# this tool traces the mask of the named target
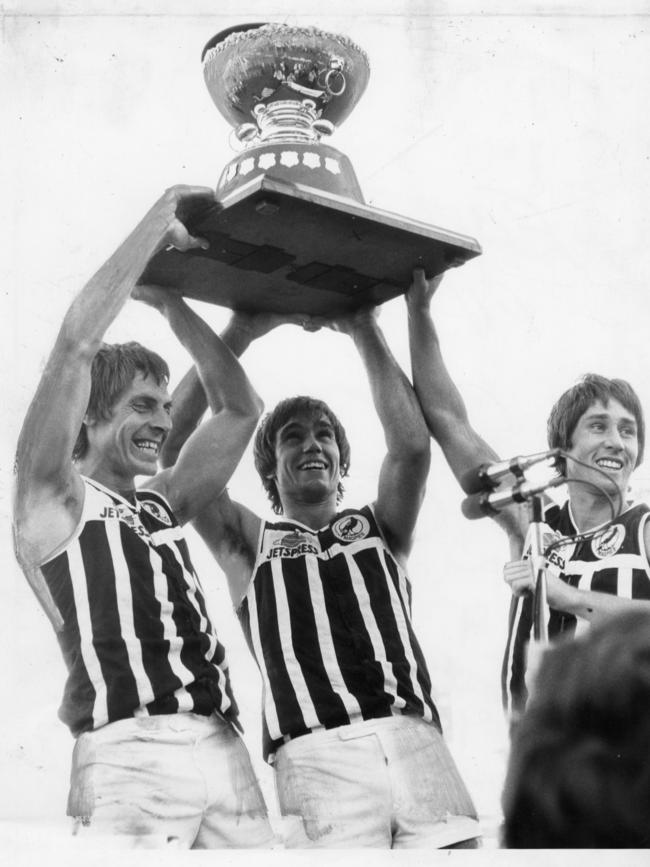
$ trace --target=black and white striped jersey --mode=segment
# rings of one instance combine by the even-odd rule
[[[432,699],[430,677],[411,623],[411,588],[407,576],[389,552],[378,526],[371,506],[359,510],[347,509],[337,514],[327,526],[317,532],[296,521],[262,522],[258,553],[248,591],[238,610],[244,633],[262,674],[264,753],[267,759],[287,737],[295,737],[322,728],[334,728],[354,721],[413,713],[440,727],[440,721]]]
[[[644,536],[644,528],[650,514],[650,507],[641,503],[632,506],[585,541],[575,543],[569,538],[565,544],[551,551],[547,559],[547,569],[572,586],[582,590],[600,592],[631,599],[650,600],[650,564],[646,555]],[[507,644],[502,669],[502,695],[505,709],[516,714],[524,710],[528,694],[525,681],[527,652],[533,626],[533,604],[532,595],[512,599],[511,603]],[[578,533],[568,501],[561,507],[552,504],[545,509],[543,533],[544,547],[563,537],[570,537]],[[588,622],[571,614],[550,609],[548,624],[549,639],[553,639],[562,634],[578,634],[588,628]],[[530,551],[530,544],[527,538],[524,550]]]
[[[82,518],[72,538],[41,569],[64,624],[58,637],[69,674],[59,715],[75,735],[130,716],[192,712],[208,715],[215,710],[234,723],[238,712],[230,687],[225,652],[208,617],[201,587],[194,571],[183,532],[164,497],[154,491],[138,490],[133,504],[94,481],[84,478],[85,494]]]

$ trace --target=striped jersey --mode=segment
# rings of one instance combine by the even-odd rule
[[[440,721],[432,699],[430,677],[411,623],[411,589],[409,580],[386,546],[370,505],[359,510],[349,509],[338,513],[327,526],[317,532],[293,520],[262,523],[258,550],[249,588],[237,612],[247,641],[262,674],[264,756],[268,759],[287,738],[368,719],[403,713],[417,715],[440,728]]]
[[[631,599],[650,600],[650,565],[645,551],[644,530],[650,511],[647,505],[641,503],[632,506],[586,540],[572,543],[570,537],[565,544],[550,551],[546,561],[547,569],[567,583],[581,590],[600,592]],[[502,694],[505,710],[517,713],[524,709],[528,695],[525,680],[527,651],[533,624],[533,600],[531,594],[524,597],[513,597],[510,610],[508,638],[502,671]],[[545,511],[542,531],[545,548],[558,539],[578,534],[568,500],[563,506],[549,505]],[[549,639],[564,634],[579,634],[588,627],[588,621],[570,614],[550,609],[548,624]],[[525,548],[528,552],[531,548],[527,539]]]
[[[68,671],[68,676],[59,715],[75,735],[132,716],[191,712],[208,715],[216,711],[235,724],[238,711],[231,691],[225,653],[207,614],[203,593],[191,562],[183,533],[164,497],[154,491],[136,490],[134,504],[94,481],[84,478],[85,494],[82,517],[72,538],[40,569],[64,622],[58,637]]]

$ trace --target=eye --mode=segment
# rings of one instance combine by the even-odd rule
[[[591,423],[591,428],[596,431],[601,432],[605,429],[604,423],[599,421],[596,421]]]
[[[131,405],[134,410],[139,413],[144,413],[148,411],[148,404],[141,402],[135,402],[131,404]]]

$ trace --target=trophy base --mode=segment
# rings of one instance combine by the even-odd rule
[[[405,292],[411,283],[413,269],[422,267],[429,278],[482,253],[480,246],[474,239],[370,207],[359,202],[296,183],[260,175],[223,198],[219,204],[185,221],[191,233],[209,240],[209,249],[182,252],[172,249],[157,253],[150,261],[139,282],[177,288],[184,296],[247,312],[300,313],[328,317],[369,304],[380,304]]]

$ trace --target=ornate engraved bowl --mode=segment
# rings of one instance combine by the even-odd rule
[[[237,130],[244,125],[258,125],[258,118],[265,115],[273,103],[285,103],[284,112],[288,101],[300,104],[306,99],[309,117],[306,126],[315,124],[317,134],[328,134],[348,116],[365,90],[370,74],[368,59],[364,51],[347,37],[328,33],[312,27],[295,27],[282,24],[248,24],[224,30],[209,41],[203,52],[204,76],[210,94],[219,111]]]

